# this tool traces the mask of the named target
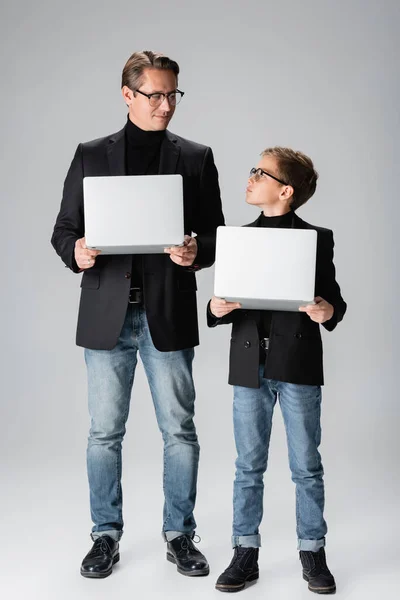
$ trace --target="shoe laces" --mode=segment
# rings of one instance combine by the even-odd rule
[[[105,540],[103,536],[101,536],[96,539],[92,548],[88,556],[95,557],[93,556],[98,556],[102,554],[106,554],[110,552],[110,547],[106,540]]]
[[[202,540],[201,539],[197,534],[193,534],[193,536],[186,535],[182,536],[181,545],[181,550],[186,551],[190,550],[189,549],[193,550],[197,550],[197,548],[195,547],[193,542],[198,543]],[[197,540],[194,538],[198,538]]]

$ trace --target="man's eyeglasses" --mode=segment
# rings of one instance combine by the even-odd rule
[[[263,176],[267,176],[275,180],[284,185],[290,185],[280,179],[260,168],[252,168],[249,173],[249,177],[253,177],[255,181],[257,181]]]
[[[158,92],[149,94],[143,92],[138,89],[132,90],[148,98],[150,105],[155,108],[160,106],[164,101],[166,97],[170,106],[176,106],[181,100],[184,94],[185,93],[177,89],[177,90],[167,93],[168,94]]]

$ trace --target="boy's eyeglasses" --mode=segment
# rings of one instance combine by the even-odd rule
[[[260,168],[252,168],[249,173],[249,177],[253,177],[257,182],[262,176],[266,176],[270,177],[275,180],[284,185],[290,185],[280,179]]]

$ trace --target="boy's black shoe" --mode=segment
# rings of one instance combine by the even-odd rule
[[[330,594],[336,592],[336,586],[334,578],[327,566],[325,552],[323,547],[316,552],[308,551],[299,551],[300,558],[303,568],[303,577],[308,583],[309,590],[320,594]]]
[[[259,548],[235,547],[233,559],[228,567],[220,576],[217,581],[215,586],[217,590],[225,592],[236,592],[245,588],[246,583],[254,581],[259,578],[258,559]]]

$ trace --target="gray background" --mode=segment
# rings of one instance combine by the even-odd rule
[[[171,131],[213,147],[218,168],[227,223],[237,225],[253,220],[259,212],[243,202],[247,175],[264,147],[276,144],[292,146],[311,155],[321,175],[316,195],[299,213],[302,218],[335,230],[337,275],[349,307],[345,320],[333,334],[324,334],[326,375],[324,397],[322,450],[326,474],[329,563],[337,578],[341,598],[393,597],[398,563],[398,403],[395,370],[398,362],[397,273],[398,174],[394,164],[399,132],[398,34],[400,6],[398,1],[227,1],[111,2],[24,2],[2,2],[0,15],[1,67],[2,337],[1,454],[1,590],[6,598],[83,598],[218,597],[213,583],[230,559],[231,494],[235,455],[231,422],[231,388],[227,385],[228,329],[206,330],[204,309],[213,287],[213,268],[198,274],[201,345],[196,351],[197,425],[202,448],[197,512],[198,530],[212,569],[210,577],[193,580],[179,576],[165,558],[161,537],[161,442],[142,365],[138,368],[124,450],[125,533],[120,566],[106,581],[87,581],[79,576],[79,563],[91,545],[85,455],[88,426],[85,371],[82,350],[74,345],[80,279],[64,268],[49,243],[59,205],[63,181],[77,144],[122,128],[127,114],[119,91],[122,66],[133,50],[156,49],[176,58],[181,67],[180,87],[187,93],[170,126]],[[290,479],[282,420],[277,409],[267,478],[260,583],[245,592],[247,597],[307,598],[310,594],[301,578],[294,529],[294,489]]]

